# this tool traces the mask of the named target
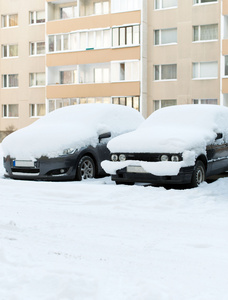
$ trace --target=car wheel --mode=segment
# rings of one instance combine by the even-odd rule
[[[83,156],[80,160],[78,164],[76,176],[76,180],[80,180],[79,181],[86,179],[93,178],[95,177],[95,164],[92,158],[88,156]]]
[[[206,171],[204,163],[200,160],[198,160],[195,165],[195,166],[192,176],[191,185],[192,187],[196,187],[200,185],[204,180],[205,182],[205,177]]]

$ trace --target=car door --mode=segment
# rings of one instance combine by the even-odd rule
[[[207,175],[212,175],[221,173],[227,171],[228,171],[228,144],[224,142],[223,143],[222,137],[223,135],[222,134],[218,134],[214,145],[211,145],[207,147],[207,155],[209,166],[208,170],[209,174]],[[221,143],[219,143],[219,141],[221,138]]]

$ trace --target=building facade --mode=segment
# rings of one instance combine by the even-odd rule
[[[6,1],[0,0],[1,26],[0,33],[1,51],[0,74],[1,78],[0,99],[0,126],[1,138],[6,133],[28,125],[47,113],[64,106],[85,103],[113,103],[130,106],[138,110],[146,117],[155,110],[168,105],[185,104],[215,104],[228,106],[228,0],[71,0],[10,0]]]

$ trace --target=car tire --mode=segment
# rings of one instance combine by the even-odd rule
[[[191,187],[198,187],[204,180],[205,182],[206,174],[206,169],[204,164],[201,160],[197,160],[194,168],[193,175],[192,173]]]
[[[77,180],[81,181],[82,180],[94,178],[96,174],[95,165],[94,160],[89,156],[83,156],[80,160],[77,167],[76,177],[76,181]]]

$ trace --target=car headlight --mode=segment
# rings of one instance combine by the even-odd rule
[[[77,150],[73,148],[66,148],[68,149],[64,149],[62,155],[68,155],[72,154]]]
[[[162,155],[161,157],[161,161],[168,161],[169,159],[168,155]]]
[[[124,154],[120,154],[119,157],[120,162],[121,161],[125,161],[126,159],[126,155]]]
[[[118,155],[116,154],[112,154],[111,156],[111,160],[114,161],[118,161]]]
[[[180,161],[180,157],[177,155],[172,155],[171,158],[172,163],[173,162],[177,162]]]

